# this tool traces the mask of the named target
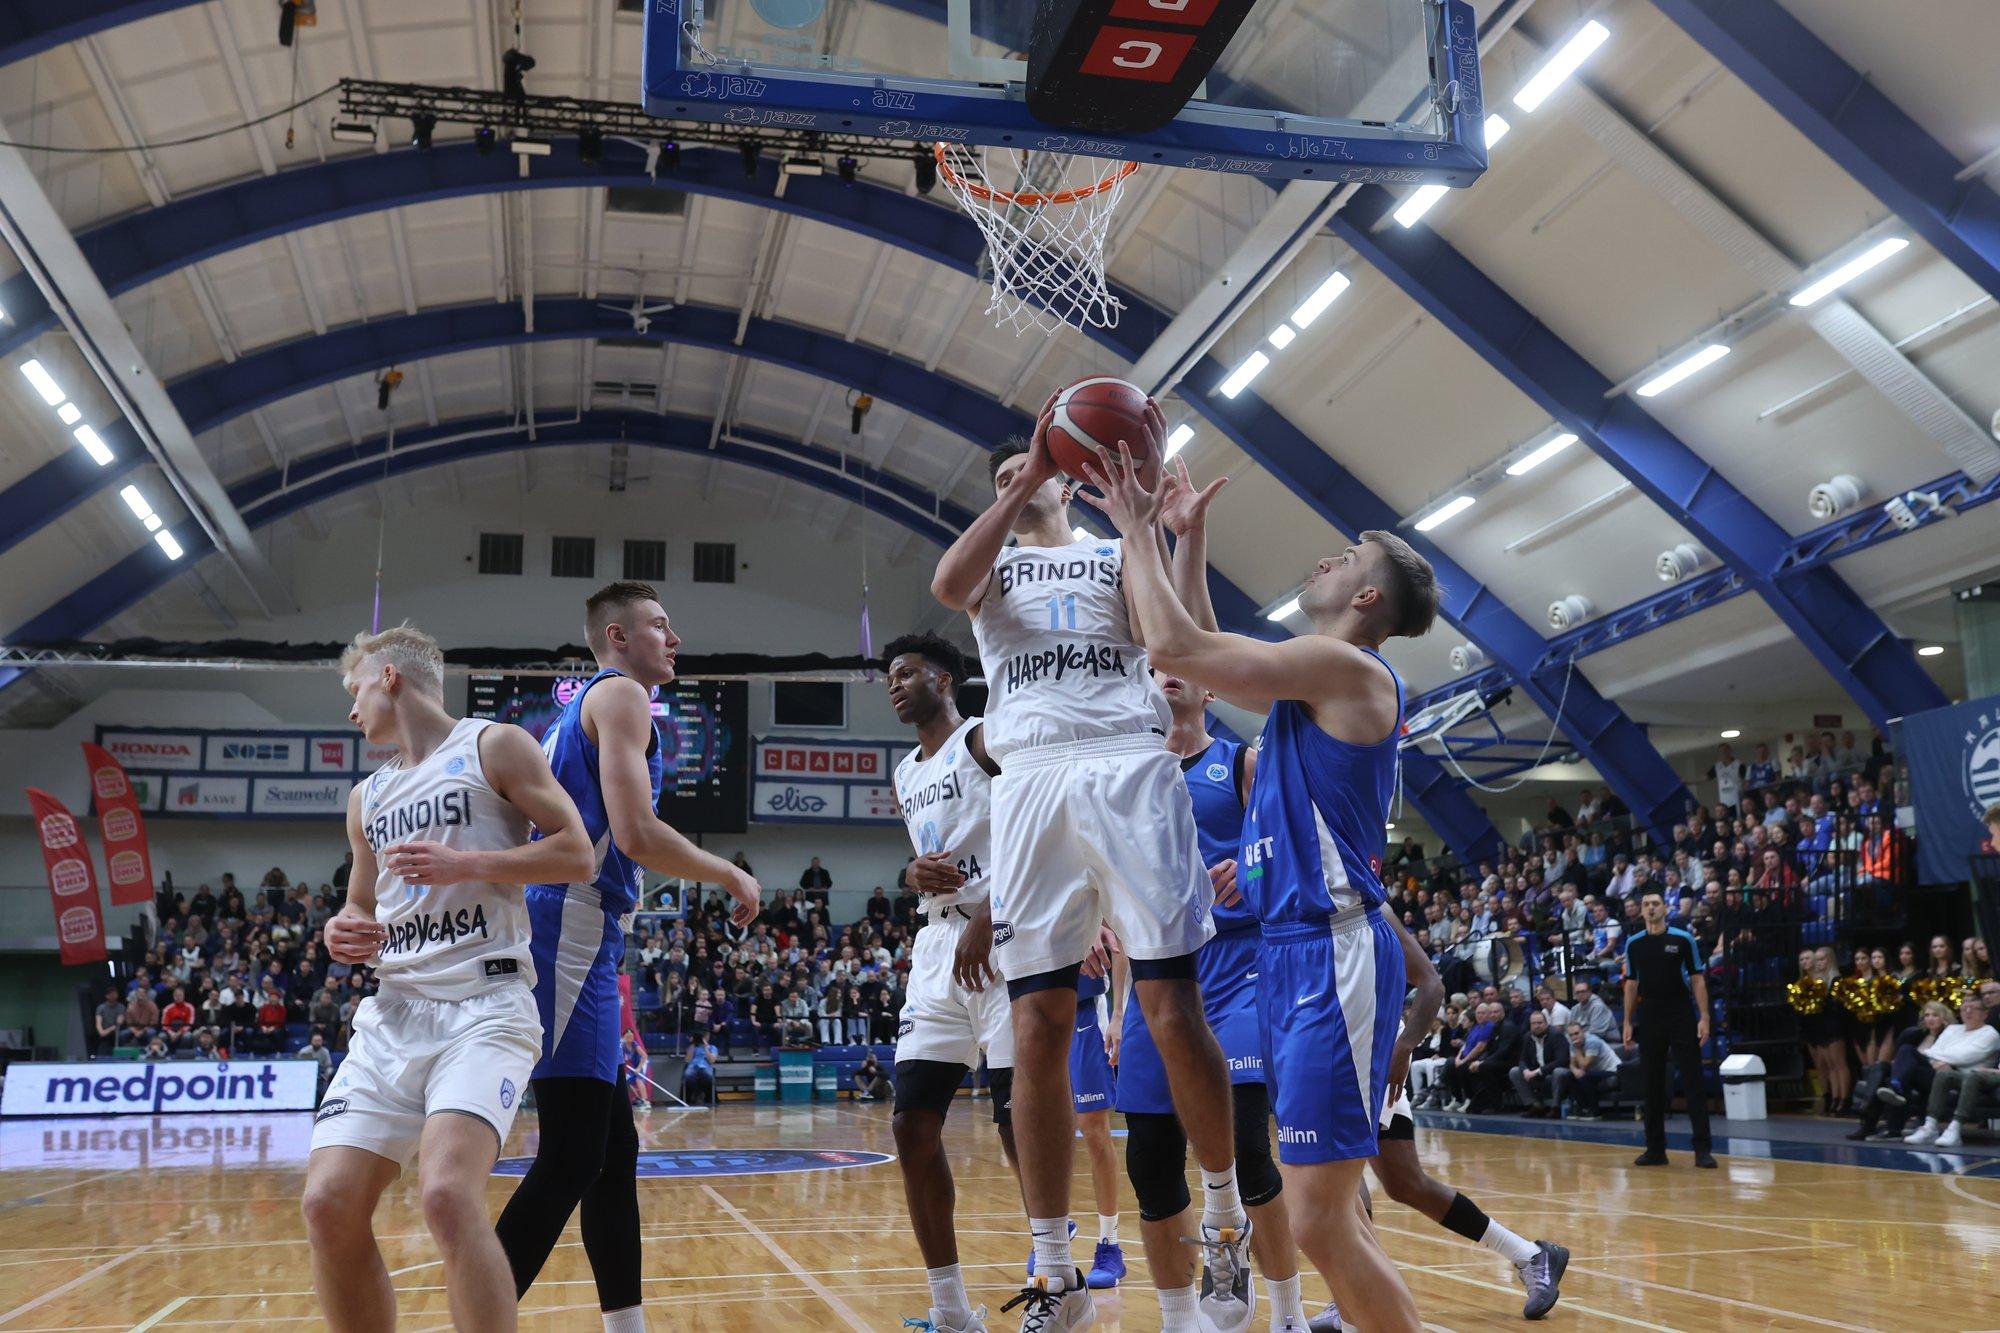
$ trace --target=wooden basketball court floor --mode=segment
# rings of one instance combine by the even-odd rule
[[[1558,1239],[1574,1252],[1561,1303],[1545,1328],[2000,1330],[2000,1158],[1910,1159],[1911,1170],[1774,1159],[1748,1140],[1714,1172],[1696,1172],[1680,1152],[1671,1170],[1633,1170],[1631,1145],[1423,1128],[1418,1145],[1429,1167],[1525,1236]],[[6,1123],[0,1143],[0,1331],[319,1328],[298,1206],[307,1123],[304,1116]],[[681,1330],[891,1330],[924,1311],[926,1288],[893,1162],[796,1173],[644,1178],[641,1183],[650,1328]],[[983,1103],[959,1102],[948,1123],[967,1280],[999,1329],[1016,1326],[996,1310],[1019,1286],[1027,1245],[1017,1197]],[[1386,1201],[1377,1208],[1385,1243],[1411,1283],[1428,1327],[1455,1331],[1520,1327],[1521,1292],[1501,1260]],[[807,1108],[725,1106],[713,1114],[647,1114],[642,1120],[642,1148],[893,1151],[887,1106],[842,1104]],[[449,1328],[436,1254],[418,1219],[413,1178],[405,1177],[385,1200],[376,1224],[399,1291],[402,1329]],[[599,1328],[587,1264],[573,1225],[521,1311],[525,1331]],[[1110,1333],[1149,1333],[1159,1326],[1127,1193],[1123,1226],[1132,1275],[1120,1292],[1099,1294],[1100,1326]],[[508,1154],[531,1154],[537,1129],[530,1113],[513,1129]],[[1089,1236],[1088,1174],[1079,1170],[1075,1206]],[[489,1194],[496,1214],[517,1178],[494,1176]],[[1325,1297],[1317,1277],[1306,1278],[1310,1309]]]

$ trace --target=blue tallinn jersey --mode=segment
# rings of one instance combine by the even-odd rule
[[[1358,904],[1380,905],[1386,897],[1379,877],[1379,851],[1395,787],[1404,698],[1401,681],[1378,653],[1364,649],[1389,671],[1397,692],[1397,723],[1385,740],[1369,746],[1342,742],[1320,729],[1299,702],[1280,699],[1274,706],[1262,734],[1257,767],[1243,830],[1237,882],[1258,920],[1266,925],[1323,919]]]
[[[544,735],[543,746],[555,777],[576,804],[598,859],[597,873],[589,883],[598,890],[605,913],[621,917],[637,908],[642,869],[613,842],[601,787],[598,747],[590,741],[583,724],[582,711],[587,692],[600,681],[623,673],[607,669],[599,671],[574,695]],[[664,764],[658,732],[650,720],[647,761],[653,805],[657,807],[663,779]]]
[[[1193,806],[1202,863],[1205,868],[1239,856],[1245,813],[1239,792],[1239,767],[1242,743],[1218,738],[1202,753],[1182,761],[1183,775]],[[1232,906],[1214,905],[1212,913],[1217,934],[1225,934],[1256,926],[1256,918],[1247,898]]]

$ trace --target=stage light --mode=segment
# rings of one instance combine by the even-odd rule
[[[497,145],[498,137],[494,127],[490,125],[481,125],[475,130],[473,138],[478,155],[485,156],[491,155]]]
[[[928,153],[914,159],[915,186],[920,195],[930,195],[937,182],[937,164],[935,158]]]
[[[836,167],[839,179],[845,184],[853,184],[856,180],[858,172],[858,162],[853,156],[843,155],[837,160]]]
[[[503,91],[507,97],[524,101],[527,95],[525,87],[525,74],[535,68],[536,62],[533,57],[517,49],[511,48],[503,53],[502,61]]]
[[[522,157],[548,157],[552,152],[553,145],[549,140],[531,136],[516,135],[510,142],[510,147],[515,154]]]
[[[330,135],[337,142],[354,143],[372,146],[376,143],[376,131],[373,123],[358,121],[334,121],[330,128]]]
[[[412,133],[410,143],[412,147],[420,151],[427,151],[432,147],[433,137],[438,118],[432,113],[416,113],[411,117]]]
[[[593,127],[584,127],[578,130],[577,141],[577,152],[579,161],[585,164],[595,164],[602,160],[603,134],[601,130]]]
[[[760,145],[754,141],[745,140],[739,144],[739,152],[743,174],[747,177],[755,177],[758,173],[761,150]]]

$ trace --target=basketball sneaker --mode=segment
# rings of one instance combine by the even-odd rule
[[[1527,1292],[1527,1298],[1522,1315],[1529,1320],[1541,1319],[1560,1299],[1559,1283],[1569,1261],[1570,1253],[1565,1247],[1539,1240],[1535,1243],[1538,1251],[1534,1257],[1516,1266],[1517,1274]]]
[[[1330,1299],[1318,1313],[1310,1317],[1308,1323],[1309,1333],[1344,1333],[1345,1328],[1336,1302]]]
[[[981,1306],[971,1312],[963,1325],[954,1325],[948,1322],[940,1310],[932,1307],[922,1319],[904,1317],[903,1328],[916,1330],[920,1333],[990,1333],[985,1320],[987,1307]]]
[[[1019,1333],[1070,1333],[1095,1325],[1095,1306],[1081,1270],[1074,1271],[1074,1285],[1049,1289],[1047,1276],[1038,1277],[1001,1308],[1003,1313],[1025,1306]]]
[[[1942,1130],[1934,1140],[1937,1147],[1957,1147],[1962,1145],[1962,1136],[1960,1122],[1955,1118],[1946,1122]]]
[[[1102,1239],[1097,1242],[1094,1252],[1093,1264],[1087,1275],[1087,1286],[1092,1289],[1102,1289],[1115,1288],[1128,1272],[1121,1245],[1116,1242]]]
[[[1255,1310],[1256,1294],[1250,1271],[1250,1251],[1251,1223],[1247,1218],[1241,1228],[1214,1227],[1204,1222],[1201,1226],[1199,1244],[1204,1252],[1199,1302],[1199,1308],[1207,1326],[1217,1333],[1236,1333],[1249,1327]]]

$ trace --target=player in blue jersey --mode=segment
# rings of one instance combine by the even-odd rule
[[[1131,991],[1122,955],[1113,955],[1111,969],[1103,975],[1080,975],[1077,989],[1078,1009],[1070,1057],[1071,1089],[1078,1127],[1090,1161],[1099,1225],[1091,1266],[1084,1275],[1090,1289],[1115,1288],[1127,1271],[1119,1236],[1118,1161],[1111,1134],[1110,1115],[1115,1104],[1119,1062],[1119,1030],[1109,1020],[1114,1000],[1122,1001]]]
[[[1245,809],[1257,758],[1253,748],[1208,734],[1206,719],[1209,692],[1179,677],[1153,671],[1173,715],[1166,746],[1178,757],[1194,811],[1201,854],[1218,894],[1212,911],[1217,933],[1196,955],[1196,971],[1206,1018],[1227,1060],[1234,1103],[1235,1145],[1239,1190],[1254,1223],[1250,1242],[1271,1299],[1273,1333],[1305,1333],[1308,1326],[1301,1297],[1295,1244],[1269,1137],[1269,1105],[1256,1000],[1258,924],[1234,883]],[[1195,1279],[1191,1250],[1197,1237],[1185,1175],[1186,1137],[1172,1106],[1165,1071],[1141,1008],[1127,1004],[1123,1012],[1116,1108],[1126,1117],[1128,1173],[1137,1192],[1146,1258],[1163,1306],[1163,1333],[1195,1328],[1182,1313],[1189,1302],[1180,1295]],[[1182,540],[1175,560],[1193,555],[1186,549],[1200,521],[1173,523],[1178,508],[1169,506],[1169,521]]]
[[[594,1276],[606,1331],[643,1330],[636,1169],[637,1133],[620,1063],[621,1000],[616,981],[624,956],[626,922],[637,906],[642,870],[722,885],[735,901],[733,919],[746,926],[756,912],[762,889],[749,873],[701,849],[660,819],[657,810],[664,766],[650,702],[651,689],[673,681],[678,643],[652,586],[621,581],[598,590],[586,602],[586,635],[599,670],[571,698],[542,740],[555,776],[576,803],[597,856],[596,873],[588,882],[527,886],[543,1051],[532,1078],[541,1129],[537,1157],[496,1223],[520,1294],[527,1292],[580,1202],[583,1242]]]
[[[1276,643],[1204,629],[1177,597],[1155,534],[1167,488],[1148,491],[1123,444],[1087,471],[1126,541],[1125,577],[1156,668],[1202,682],[1227,702],[1268,714],[1244,829],[1236,881],[1261,925],[1259,1003],[1279,1131],[1279,1155],[1293,1192],[1298,1240],[1349,1318],[1370,1330],[1417,1330],[1416,1304],[1357,1207],[1362,1171],[1377,1149],[1377,1127],[1389,1084],[1400,1081],[1418,1033],[1397,1034],[1406,974],[1401,944],[1383,912],[1378,852],[1394,787],[1403,708],[1401,682],[1378,652],[1387,639],[1425,634],[1435,618],[1439,593],[1429,564],[1394,533],[1363,532],[1358,543],[1316,563],[1298,595],[1311,632]]]

